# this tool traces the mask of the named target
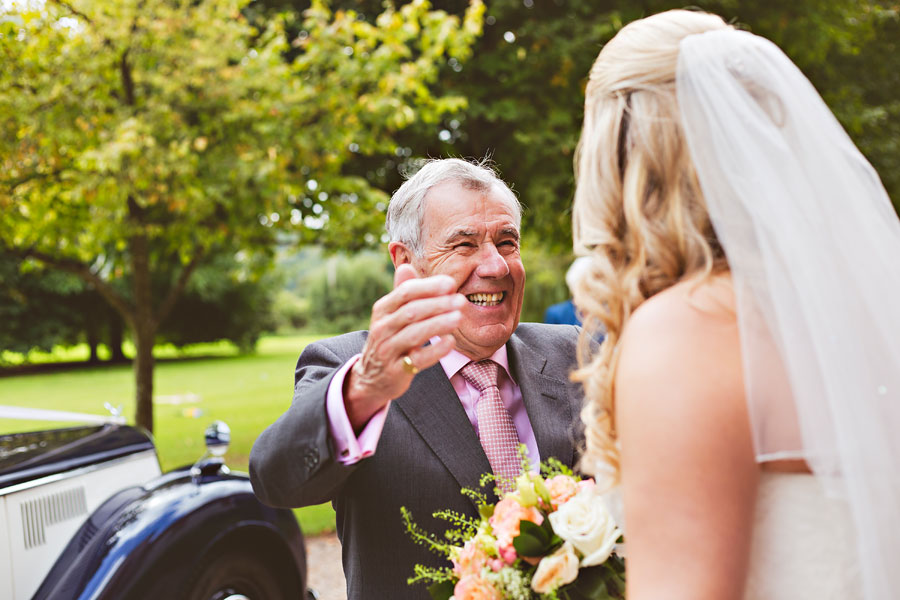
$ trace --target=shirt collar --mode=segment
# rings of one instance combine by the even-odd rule
[[[472,360],[454,348],[446,355],[440,359],[440,363],[448,378],[453,378],[459,371]],[[489,357],[501,367],[511,381],[514,381],[510,372],[506,345],[503,345]],[[435,343],[437,338],[431,340],[431,343]]]

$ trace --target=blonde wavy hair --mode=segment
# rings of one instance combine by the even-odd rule
[[[729,269],[713,229],[681,127],[675,87],[679,42],[688,35],[730,27],[718,16],[696,11],[672,10],[630,23],[605,45],[592,67],[586,90],[584,122],[575,160],[576,186],[573,213],[573,234],[576,253],[592,256],[592,266],[575,291],[575,302],[585,318],[585,330],[581,338],[578,355],[579,367],[572,378],[584,384],[586,403],[581,415],[586,427],[586,446],[581,465],[586,472],[608,475],[610,486],[618,481],[619,461],[615,417],[615,367],[620,336],[631,314],[646,299],[688,277],[706,276]],[[592,343],[598,331],[605,331],[605,338],[599,349]]]

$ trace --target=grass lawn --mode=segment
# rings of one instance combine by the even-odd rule
[[[155,441],[163,471],[194,462],[204,453],[203,433],[209,423],[217,419],[225,421],[231,427],[232,441],[225,461],[234,470],[246,472],[250,449],[258,434],[287,408],[291,401],[294,367],[302,347],[321,336],[311,336],[269,337],[260,340],[256,354],[239,356],[229,344],[213,344],[193,347],[188,355],[163,347],[157,354],[154,395]],[[80,368],[55,372],[0,377],[0,404],[98,414],[107,414],[104,403],[123,407],[128,423],[133,423],[135,409],[133,372],[129,365],[120,366]],[[335,525],[334,512],[329,504],[294,510],[307,536],[333,530]],[[25,431],[71,424],[61,423],[16,421],[0,419],[0,432]]]

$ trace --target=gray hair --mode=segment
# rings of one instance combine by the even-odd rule
[[[424,250],[421,233],[424,214],[424,198],[431,188],[446,182],[455,182],[467,189],[488,193],[495,190],[509,199],[513,208],[517,229],[521,224],[521,206],[516,196],[503,180],[499,178],[487,161],[473,162],[457,158],[429,159],[420,169],[397,189],[391,198],[387,213],[385,226],[391,241],[402,242],[417,256],[421,257]]]

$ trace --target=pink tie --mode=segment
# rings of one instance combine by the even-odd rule
[[[521,460],[518,452],[519,440],[512,418],[502,401],[497,383],[499,365],[488,358],[478,362],[470,362],[461,369],[461,375],[481,393],[476,405],[476,410],[479,438],[494,474],[498,479],[498,485],[503,491],[508,492],[515,488],[514,480],[521,472]]]

